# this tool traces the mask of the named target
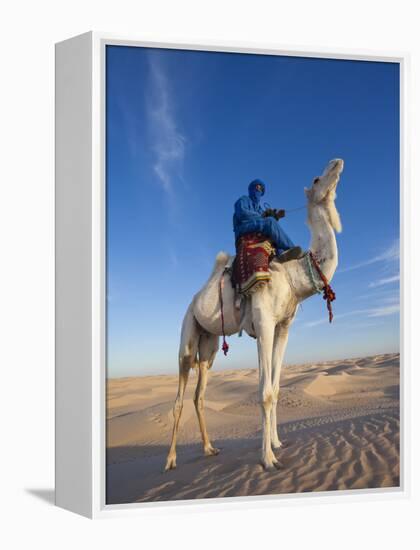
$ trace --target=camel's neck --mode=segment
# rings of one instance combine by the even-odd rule
[[[316,205],[309,205],[308,210],[308,219],[311,230],[311,240],[310,249],[316,256],[319,262],[321,269],[329,282],[332,278],[338,265],[338,253],[335,233],[331,225],[327,210],[324,206]]]
[[[308,204],[308,221],[311,232],[311,240],[310,249],[315,255],[318,260],[321,269],[328,281],[332,279],[338,264],[338,254],[335,233],[331,225],[327,209],[324,205],[316,205]],[[309,271],[306,257],[296,262],[291,262],[288,271],[297,295],[300,301],[316,293]],[[319,277],[314,269],[313,271],[317,282],[320,282]]]

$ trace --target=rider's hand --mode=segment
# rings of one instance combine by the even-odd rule
[[[262,215],[264,218],[267,217],[275,217],[275,210],[274,210],[271,208],[267,208],[263,213]]]
[[[279,209],[275,211],[275,217],[278,221],[281,218],[285,217],[285,210],[283,209]]]

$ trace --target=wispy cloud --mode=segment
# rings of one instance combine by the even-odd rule
[[[382,285],[384,286],[375,287],[367,292],[362,294],[357,294],[352,297],[352,300],[367,300],[372,301],[373,299],[376,303],[386,301],[393,300],[398,294],[398,287],[394,287],[391,285]]]
[[[158,58],[154,53],[149,56],[150,79],[146,101],[146,105],[151,141],[151,147],[155,155],[153,169],[161,186],[166,193],[172,194],[176,179],[181,177],[185,155],[186,139],[179,129],[175,114],[173,98],[170,94],[170,88],[168,79]]]
[[[356,310],[348,312],[341,314],[334,315],[334,320],[335,320],[351,316],[358,315],[358,314],[363,315],[365,314],[367,310],[363,309],[361,310]],[[323,324],[328,323],[329,321],[327,316],[321,318],[313,321],[306,322],[303,326],[309,328]]]
[[[380,286],[393,283],[398,281],[400,280],[400,276],[398,275],[380,279],[376,281],[371,282],[369,285],[370,288],[374,288]]]
[[[381,307],[374,308],[369,312],[368,317],[383,317],[391,315],[395,313],[399,313],[400,307],[399,303],[395,303],[393,304],[385,305]]]
[[[378,254],[370,258],[358,263],[348,267],[340,269],[338,273],[343,273],[364,267],[373,264],[380,262],[398,262],[400,255],[400,250],[399,239],[396,239],[390,246]]]
[[[171,266],[175,269],[177,269],[179,264],[179,261],[178,256],[175,250],[176,249],[170,248],[169,251],[169,257]]]
[[[379,306],[375,306],[370,308],[355,310],[347,312],[342,314],[334,315],[334,320],[342,319],[347,317],[358,316],[363,319],[368,318],[374,318],[385,317],[399,312],[400,308],[398,297],[393,297],[392,299]],[[303,326],[307,328],[311,328],[329,322],[327,316],[326,316],[319,319],[305,323]]]

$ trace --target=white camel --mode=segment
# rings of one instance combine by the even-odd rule
[[[242,306],[238,309],[234,291],[225,268],[231,261],[231,257],[222,251],[217,257],[213,271],[205,286],[194,296],[183,320],[179,354],[179,386],[174,408],[174,422],[171,446],[168,455],[165,470],[176,468],[176,449],[177,435],[183,404],[183,400],[190,369],[198,367],[198,379],[194,400],[202,437],[205,456],[217,455],[220,451],[213,446],[207,433],[204,412],[204,398],[209,371],[219,348],[219,337],[222,333],[220,298],[220,277],[226,277],[222,288],[225,334],[231,335],[243,330],[257,339],[259,368],[259,390],[262,415],[262,463],[265,469],[270,470],[282,467],[272,450],[282,447],[277,428],[277,407],[282,363],[288,339],[288,333],[299,303],[316,293],[323,286],[318,274],[309,263],[309,256],[283,263],[274,260],[270,263],[271,281],[244,300]],[[322,175],[314,179],[311,187],[305,190],[307,201],[307,220],[311,233],[310,249],[317,258],[327,281],[331,280],[338,264],[338,254],[335,233],[341,231],[340,218],[335,206],[336,189],[344,163],[340,158],[329,162]]]

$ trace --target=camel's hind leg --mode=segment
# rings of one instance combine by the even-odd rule
[[[200,337],[198,352],[199,360],[199,376],[194,398],[194,402],[200,427],[205,455],[209,456],[216,455],[220,452],[218,449],[212,446],[207,432],[204,411],[204,397],[206,389],[208,377],[208,372],[212,366],[216,354],[219,346],[219,337],[204,332]]]
[[[177,436],[183,405],[184,395],[190,370],[196,363],[199,339],[199,332],[198,325],[193,315],[191,305],[185,316],[182,328],[180,349],[179,352],[179,380],[178,391],[173,410],[174,421],[171,445],[166,462],[165,471],[176,468],[176,450]]]

